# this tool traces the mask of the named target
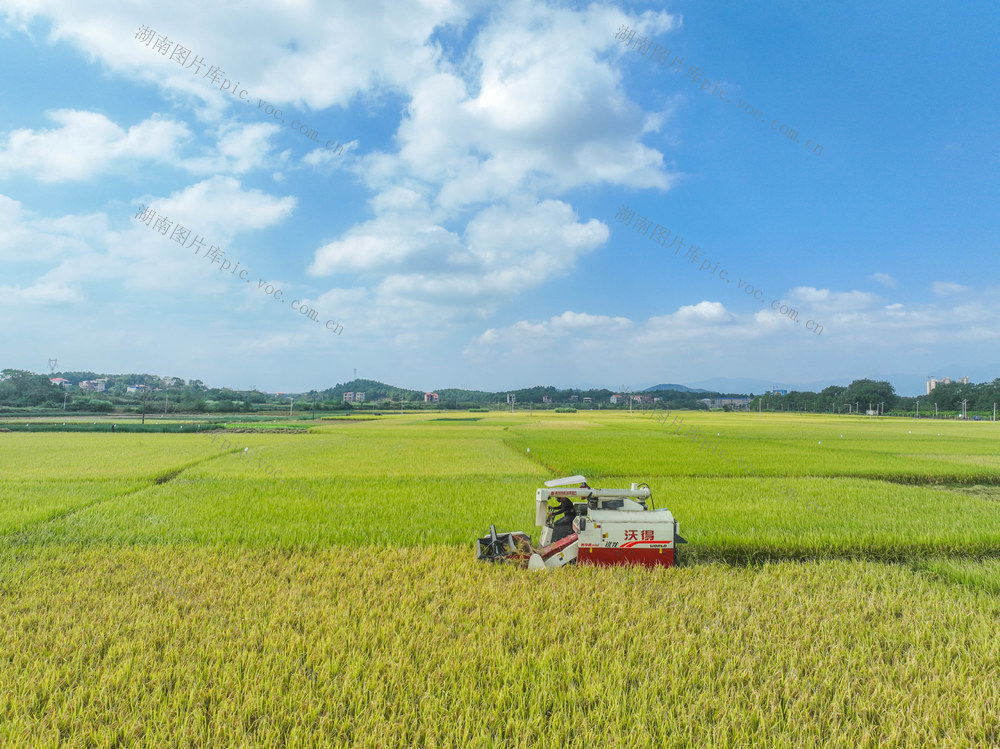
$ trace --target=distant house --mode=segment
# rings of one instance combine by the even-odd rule
[[[624,401],[626,397],[620,394],[613,394],[609,399],[612,404],[616,404]]]
[[[127,386],[127,393],[138,393],[143,392],[147,390],[147,386],[143,384],[133,386]]]
[[[544,395],[546,396],[542,396],[542,401],[544,404],[548,404],[552,403],[552,397],[550,396]]]
[[[578,395],[572,395],[570,396],[569,397],[569,401],[572,402],[576,402],[580,399]]]
[[[343,402],[354,402],[354,392],[345,392],[343,395]]]
[[[592,398],[590,397],[584,397],[583,399],[583,403],[588,404],[588,403],[592,403]]]
[[[66,388],[72,387],[72,383],[64,378],[51,378],[50,381],[52,384]]]
[[[365,400],[365,392],[355,392],[354,397],[355,402],[364,402]]]
[[[506,397],[506,400],[507,404],[514,404],[516,401],[516,395],[512,393],[508,393]]]
[[[90,392],[105,392],[107,381],[106,377],[101,379],[83,381],[79,383],[80,389]]]
[[[439,395],[436,393],[424,393],[424,403],[439,403]]]
[[[710,401],[710,408],[723,408],[726,406],[736,409],[748,409],[751,399],[747,397],[743,398],[718,398]],[[703,399],[707,403],[710,399]]]

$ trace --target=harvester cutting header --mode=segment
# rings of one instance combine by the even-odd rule
[[[676,544],[687,542],[679,534],[679,524],[668,509],[653,509],[650,487],[632,483],[629,489],[596,489],[589,487],[585,477],[578,475],[546,481],[545,488],[536,490],[536,524],[542,528],[538,548],[532,545],[530,536],[522,532],[497,533],[495,526],[491,526],[490,533],[477,541],[477,558],[489,561],[514,561],[530,569],[556,568],[567,564],[673,566],[676,561]]]

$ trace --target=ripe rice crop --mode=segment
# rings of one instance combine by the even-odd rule
[[[546,575],[475,563],[466,549],[430,547],[405,551],[327,550],[308,555],[190,548],[66,550],[28,562],[19,584],[0,583],[0,690],[0,744],[82,746],[509,746],[880,746],[987,745],[1000,735],[994,692],[1000,673],[1000,642],[995,635],[997,600],[981,591],[941,584],[901,567],[857,562],[783,563],[746,568],[712,565],[662,570],[582,568]]]
[[[615,413],[485,414],[473,422],[430,413],[358,421],[295,423],[309,432],[232,434],[224,450],[204,434],[0,433],[0,746],[589,746],[979,746],[1000,744],[1000,719],[994,694],[1000,668],[996,622],[1000,609],[1000,432],[991,424],[700,413],[690,416],[759,476],[775,478],[822,511],[810,513],[770,485],[659,426]],[[534,491],[547,478],[581,472],[597,487],[649,482],[655,505],[672,509],[689,544],[681,549],[682,566],[670,569],[570,568],[542,575],[473,561],[472,542],[490,526],[533,532]]]

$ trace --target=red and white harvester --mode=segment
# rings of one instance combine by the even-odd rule
[[[676,562],[676,545],[687,541],[679,535],[679,524],[668,509],[653,509],[650,487],[632,483],[629,489],[595,489],[588,486],[585,477],[579,475],[546,481],[545,488],[536,490],[536,524],[542,527],[538,548],[532,546],[531,537],[522,532],[497,533],[495,526],[491,526],[490,533],[477,541],[477,559],[489,561],[512,561],[534,570],[557,568],[567,564],[673,566]],[[554,507],[548,503],[554,500],[559,502]]]

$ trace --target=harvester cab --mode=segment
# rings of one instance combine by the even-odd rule
[[[532,546],[530,536],[522,532],[498,534],[492,525],[490,534],[477,541],[477,558],[489,561],[513,561],[532,569],[551,569],[569,564],[671,566],[676,563],[676,544],[687,543],[679,534],[679,524],[668,509],[653,509],[649,485],[632,483],[629,489],[594,489],[588,485],[585,477],[577,475],[545,482],[545,487],[536,491],[535,522],[541,529],[538,548]]]

